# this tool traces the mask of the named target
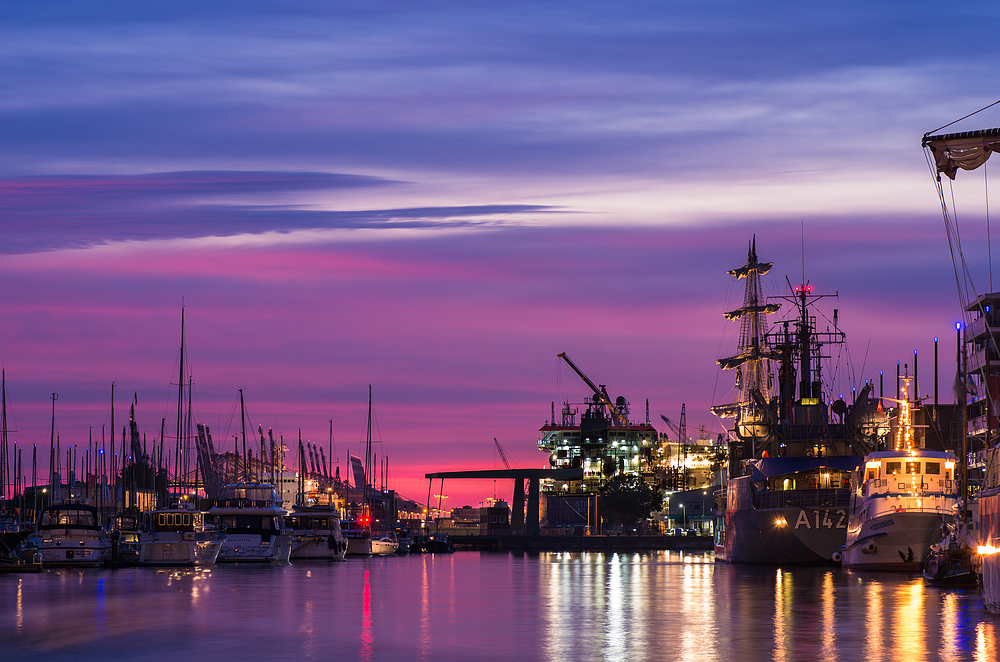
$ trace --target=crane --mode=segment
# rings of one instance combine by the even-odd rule
[[[508,470],[512,468],[507,458],[504,450],[499,442],[495,436],[494,439],[495,445],[501,459]]]
[[[595,394],[608,409],[616,426],[621,427],[628,427],[628,422],[625,416],[611,401],[604,386],[599,387],[592,382],[571,360],[564,351],[556,356],[563,359],[582,379],[594,392]]]
[[[676,434],[677,434],[679,443],[684,444],[688,443],[687,435],[686,416],[686,404],[682,403],[679,425],[673,423],[670,419],[663,415],[661,417],[668,427]]]

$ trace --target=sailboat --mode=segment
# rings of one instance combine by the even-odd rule
[[[815,308],[819,300],[831,295],[814,294],[808,281],[794,287],[788,296],[765,298],[760,280],[773,266],[758,259],[754,237],[749,243],[746,263],[727,273],[745,284],[743,306],[724,314],[727,319],[741,324],[738,354],[717,360],[721,369],[734,371],[738,401],[713,407],[712,412],[721,418],[731,418],[728,471],[724,489],[716,495],[716,560],[732,563],[799,565],[836,563],[834,556],[846,540],[851,477],[884,429],[884,416],[880,416],[871,384],[866,384],[852,404],[837,400],[829,403],[822,389],[821,348],[845,342],[835,309],[832,328],[817,330]],[[794,306],[795,315],[768,328],[767,318],[780,310],[782,300]],[[838,423],[830,413],[840,416]]]
[[[359,469],[360,458],[350,457],[355,477],[355,487],[362,487],[363,496],[360,514],[352,521],[348,521],[344,533],[348,541],[347,555],[393,555],[400,545],[394,533],[386,530],[384,521],[377,524],[374,518],[374,500],[373,489],[374,476],[372,442],[372,390],[369,384],[369,394],[365,456],[363,469]]]

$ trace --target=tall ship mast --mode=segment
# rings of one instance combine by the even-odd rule
[[[774,314],[780,309],[780,303],[767,303],[762,293],[761,278],[772,269],[772,262],[763,263],[758,260],[754,237],[749,244],[747,263],[728,272],[729,276],[746,281],[743,305],[738,309],[725,313],[725,319],[732,321],[740,321],[741,325],[738,354],[716,361],[722,369],[735,371],[735,386],[738,393],[737,403],[716,406],[711,409],[716,416],[735,419],[734,432],[737,439],[749,443],[751,449],[770,442],[774,437],[770,405],[773,382],[770,362],[780,357],[767,346],[767,316]],[[740,460],[752,456],[752,452],[740,455]]]
[[[961,494],[962,504],[954,533],[940,543],[951,565],[963,571],[974,584],[980,571],[983,588],[983,605],[988,612],[1000,614],[1000,447],[996,440],[1000,420],[995,403],[1000,384],[1000,357],[996,348],[1000,333],[1000,317],[996,312],[1000,297],[998,290],[981,294],[975,286],[970,268],[962,249],[955,205],[955,191],[960,188],[943,180],[942,175],[955,182],[960,170],[971,171],[985,166],[992,153],[1000,151],[1000,127],[944,134],[940,131],[996,105],[992,104],[924,135],[922,144],[940,202],[964,324],[960,325],[959,365],[956,380],[956,398],[961,407],[961,446],[957,469],[962,481]],[[976,477],[981,489],[973,500],[972,477]],[[924,575],[941,573],[929,562]],[[975,510],[979,517],[979,531],[975,531]],[[988,286],[994,290],[991,273]],[[988,194],[984,202],[988,211]]]
[[[745,284],[743,306],[724,315],[741,324],[738,354],[718,360],[721,369],[734,371],[738,402],[713,407],[713,414],[734,421],[729,429],[727,481],[717,497],[716,560],[741,563],[788,564],[834,563],[833,556],[845,542],[852,473],[860,466],[864,456],[888,429],[886,419],[872,395],[872,385],[868,382],[850,405],[841,399],[831,401],[823,390],[822,360],[829,357],[824,348],[845,342],[845,334],[840,330],[837,309],[826,329],[818,330],[816,307],[821,300],[835,295],[814,294],[808,281],[792,288],[789,295],[765,298],[760,279],[769,272],[773,264],[759,261],[754,240],[750,240],[747,263],[727,273]],[[795,314],[768,327],[768,318],[780,310],[784,301]]]

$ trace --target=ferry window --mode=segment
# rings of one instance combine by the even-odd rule
[[[899,474],[902,473],[902,462],[886,462],[886,473],[889,475]]]
[[[158,523],[160,526],[164,526],[166,522],[166,514],[162,513],[159,513],[158,518]]]
[[[184,514],[183,518],[185,526],[190,525],[190,514]]]
[[[914,461],[907,461],[906,464],[906,474],[921,474],[920,467],[921,463]]]
[[[869,469],[866,476],[866,480],[871,480],[876,478],[876,471],[873,469]]]
[[[925,473],[939,475],[940,473],[940,462],[927,462],[925,465]]]

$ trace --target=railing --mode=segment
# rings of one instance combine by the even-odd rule
[[[987,329],[987,319],[984,317],[978,317],[972,321],[967,330],[967,338],[971,340],[985,333]]]
[[[972,353],[968,356],[966,370],[969,372],[974,372],[981,369],[986,366],[988,356],[986,348]]]
[[[266,508],[274,506],[275,504],[269,500],[232,499],[218,499],[215,504],[217,507],[224,508]]]
[[[753,506],[758,509],[772,509],[786,507],[847,507],[850,502],[851,489],[784,490],[755,492],[753,496]]]
[[[948,495],[953,494],[956,486],[955,481],[946,479],[937,479],[939,489],[935,492],[926,481],[915,485],[907,479],[893,478],[880,478],[867,481],[865,487],[865,496],[871,496],[875,494],[910,494],[914,488],[922,495]],[[892,489],[895,484],[896,492]],[[884,492],[879,488],[885,488]]]

